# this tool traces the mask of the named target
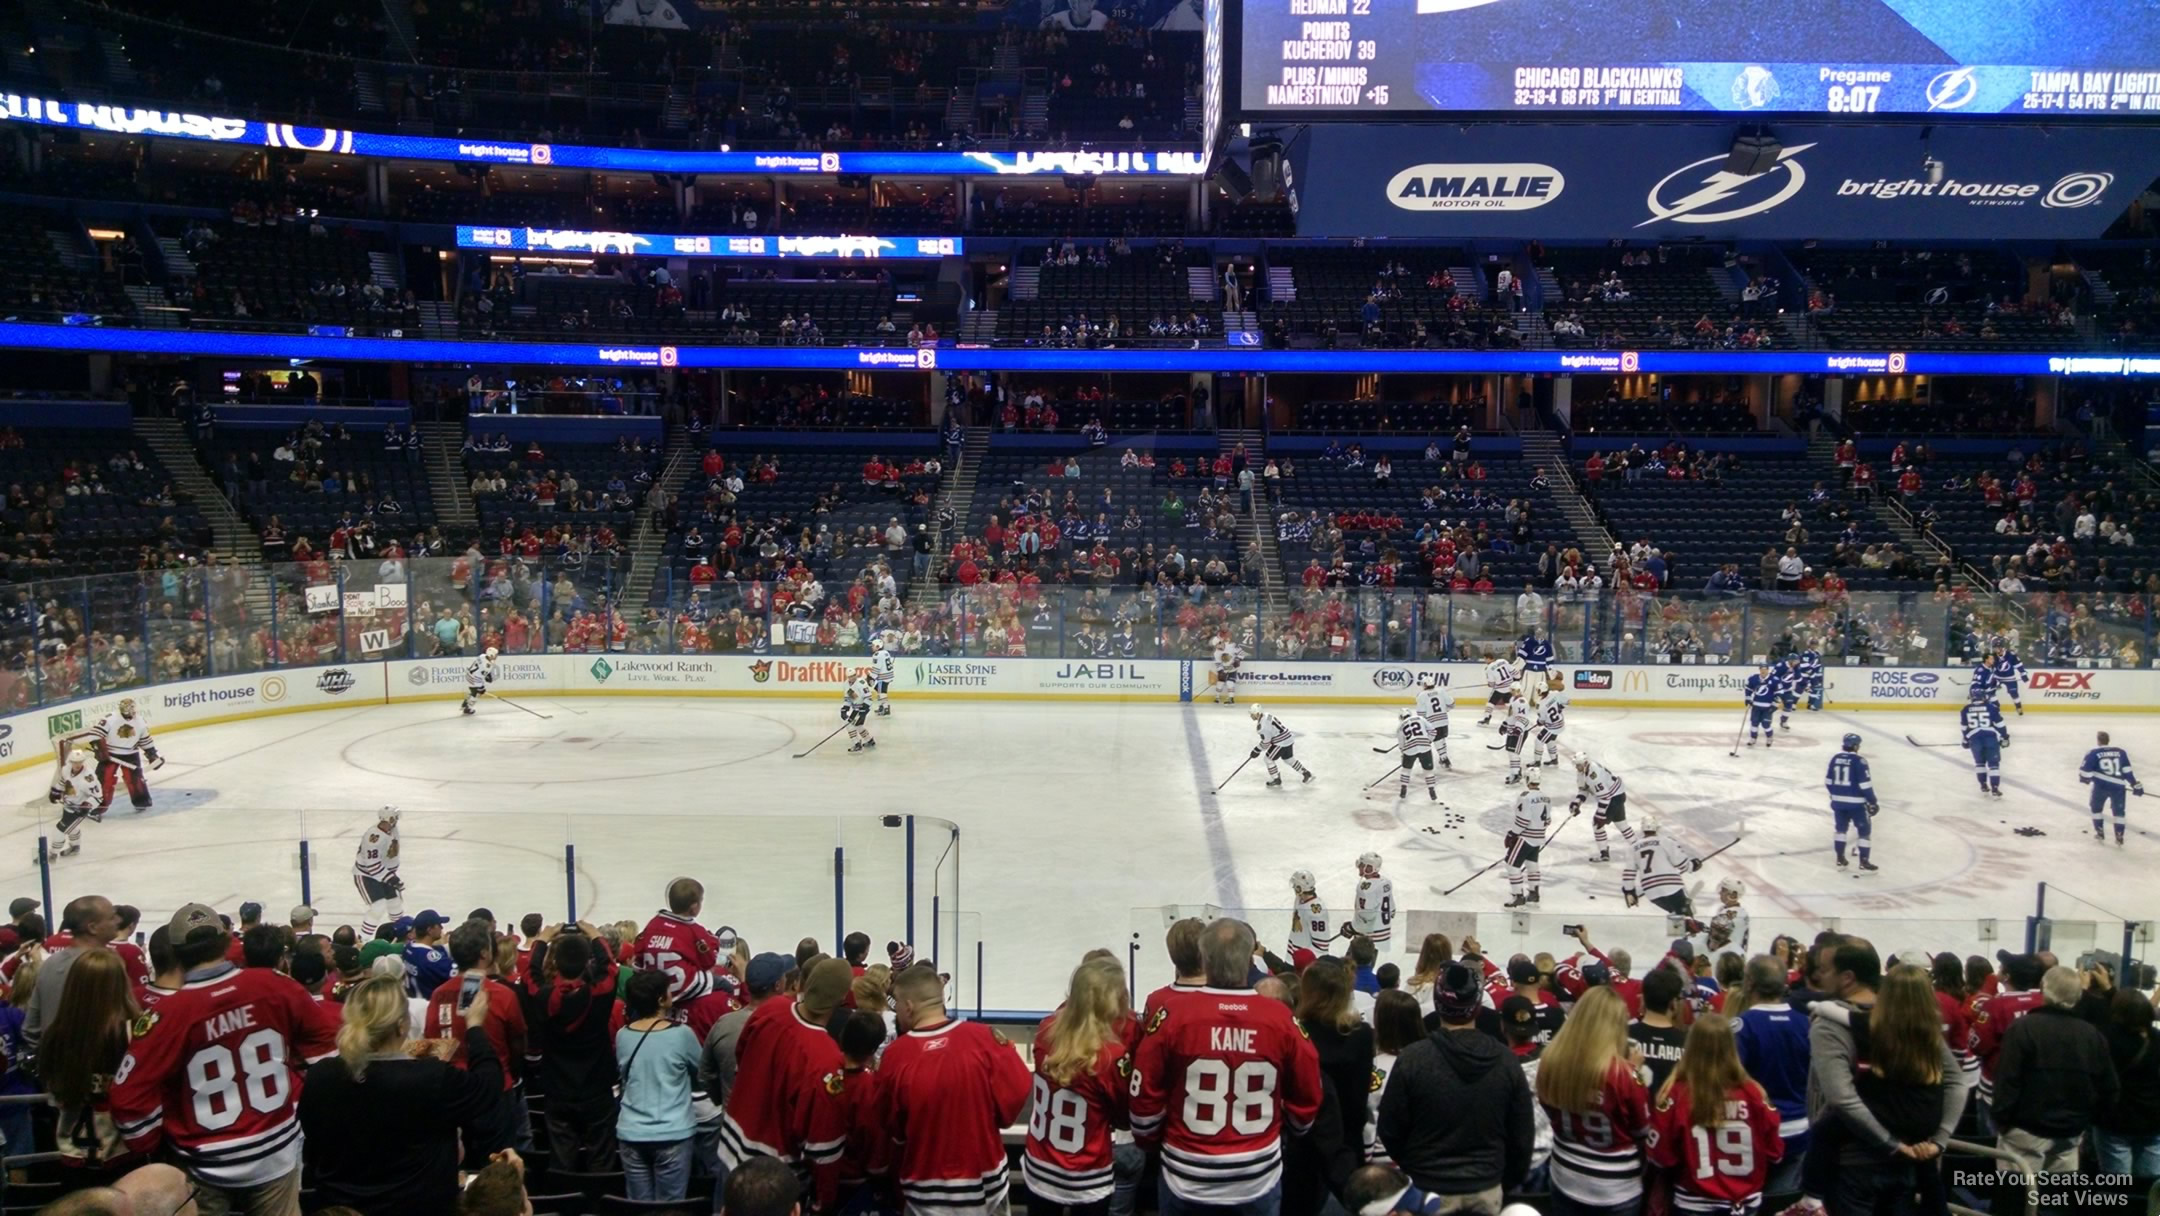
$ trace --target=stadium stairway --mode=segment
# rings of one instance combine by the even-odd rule
[[[930,607],[937,603],[943,593],[935,573],[948,557],[953,538],[940,521],[950,516],[955,535],[965,532],[976,490],[979,470],[990,445],[991,427],[970,427],[965,429],[965,441],[961,451],[947,471],[943,487],[931,513],[932,549],[931,572],[927,577],[911,581],[909,595],[910,607]]]
[[[462,450],[464,435],[461,423],[435,421],[418,423],[416,427],[422,437],[430,490],[438,516],[437,522],[451,536],[470,536],[478,529],[479,521],[463,471]]]
[[[1893,501],[1893,496],[1887,489],[1869,501],[1859,504],[1864,515],[1895,537],[1901,547],[1918,557],[1931,557],[1938,554],[1952,557],[1961,579],[1968,584],[1984,590],[1990,586],[1983,574],[1968,562],[1959,561],[1949,546],[1920,532],[1911,515]],[[1835,462],[1836,441],[1826,428],[1816,428],[1809,437],[1808,458],[1827,486],[1837,487],[1842,479]]]
[[[1520,431],[1524,459],[1545,471],[1555,501],[1573,533],[1584,545],[1598,547],[1584,556],[1602,566],[1616,545],[1614,539],[1581,491],[1570,462],[1565,440],[1558,433],[1545,429]]]
[[[630,589],[651,589],[659,565],[663,559],[667,533],[662,514],[654,505],[664,499],[661,494],[648,492],[639,510],[636,527],[630,542],[631,562],[624,586]],[[670,423],[660,472],[652,485],[669,499],[679,495],[698,465],[698,444],[686,428]]]
[[[172,476],[177,495],[197,506],[211,526],[215,551],[226,562],[258,567],[264,561],[260,537],[226,498],[201,462],[183,424],[175,418],[138,416],[131,425],[136,436]],[[257,578],[248,581],[247,600],[250,619],[267,620],[272,612],[268,580]]]
[[[1257,545],[1260,553],[1261,595],[1265,608],[1264,619],[1282,620],[1290,612],[1277,538],[1264,492],[1256,475],[1252,502],[1240,521],[1237,538],[1240,557]],[[1218,431],[1219,451],[1226,455],[1243,443],[1250,465],[1265,465],[1265,435],[1257,429],[1224,429]]]

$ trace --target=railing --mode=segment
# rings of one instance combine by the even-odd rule
[[[24,606],[0,627],[0,712],[169,681],[285,668],[475,653],[490,644],[507,653],[862,655],[875,634],[901,655],[1083,659],[1206,659],[1220,630],[1233,634],[1255,660],[1478,661],[1508,652],[1533,627],[1547,634],[1561,663],[1753,664],[1791,649],[1817,649],[1831,666],[1948,666],[1966,663],[1995,635],[2011,636],[2032,666],[2150,667],[2155,627],[2119,597],[2098,595],[1973,596],[1934,590],[1819,595],[1610,592],[1587,598],[1437,592],[1416,588],[1290,589],[1288,612],[1269,610],[1258,587],[1218,579],[1196,559],[1178,577],[1139,587],[1110,578],[1083,585],[949,587],[929,610],[911,611],[880,589],[881,568],[906,570],[914,555],[870,545],[826,551],[814,540],[803,558],[835,573],[812,605],[797,585],[774,575],[682,579],[664,570],[651,588],[623,586],[628,554],[396,558],[211,566],[0,585],[0,602]]]

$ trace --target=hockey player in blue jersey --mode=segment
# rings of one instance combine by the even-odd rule
[[[1804,681],[1797,652],[1790,652],[1773,669],[1773,674],[1778,680],[1779,729],[1790,731],[1790,715],[1794,710],[1804,689]]]
[[[2000,799],[2000,769],[2001,749],[2008,744],[2008,733],[1999,707],[1988,693],[1976,683],[1970,690],[1968,704],[1959,712],[1962,740],[1972,757],[1976,778],[1983,793]]]
[[[1970,674],[1969,695],[1976,700],[1984,696],[1990,699],[1994,697],[1998,678],[1990,658],[1984,655],[1975,662]]]
[[[1800,673],[1805,685],[1809,712],[1820,712],[1824,709],[1825,683],[1823,657],[1818,650],[1811,648],[1802,652],[1799,657]]]
[[[1744,691],[1744,701],[1748,708],[1748,747],[1755,747],[1758,736],[1762,737],[1765,747],[1773,746],[1775,730],[1773,719],[1782,682],[1769,665],[1765,664],[1758,667],[1758,672],[1747,680]]]
[[[2021,687],[2027,673],[2022,663],[2004,640],[1999,638],[1993,642],[1988,662],[2000,690],[2007,694],[2016,712],[2022,716]]]
[[[1867,762],[1859,753],[1861,738],[1856,734],[1846,734],[1842,741],[1842,751],[1830,760],[1825,779],[1835,823],[1834,843],[1837,867],[1848,867],[1847,851],[1849,835],[1856,832],[1858,837],[1858,867],[1865,873],[1879,870],[1871,861],[1871,819],[1879,811]]]
[[[1553,645],[1543,638],[1541,629],[1534,626],[1523,636],[1516,649],[1516,656],[1522,662],[1525,674],[1540,677],[1546,672],[1554,657]],[[1537,682],[1541,688],[1543,682],[1541,677]]]
[[[2144,796],[2144,788],[2135,775],[2126,752],[2122,748],[2111,745],[2109,733],[2102,731],[2097,734],[2097,746],[2085,755],[2078,780],[2092,786],[2090,808],[2095,839],[2105,841],[2105,817],[2111,809],[2114,819],[2114,839],[2118,847],[2125,845],[2126,827],[2126,791]]]

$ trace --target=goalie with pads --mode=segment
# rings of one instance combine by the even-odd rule
[[[152,739],[146,722],[138,714],[135,698],[129,697],[120,700],[116,709],[98,720],[94,728],[99,763],[97,776],[102,788],[99,806],[100,814],[107,810],[120,782],[124,780],[137,813],[153,806],[143,769],[146,757],[151,768],[162,768],[164,761]]]

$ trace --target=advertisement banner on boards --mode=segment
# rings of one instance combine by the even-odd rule
[[[1298,232],[1303,237],[1446,238],[1519,236],[1526,225],[1553,239],[2045,239],[2098,237],[2160,172],[2160,129],[2045,127],[2034,125],[1945,125],[1934,128],[1924,157],[1912,128],[1778,123],[1769,127],[1778,144],[1765,172],[1743,176],[1724,169],[1738,129],[1732,124],[1317,125],[1290,145]]]

